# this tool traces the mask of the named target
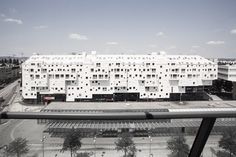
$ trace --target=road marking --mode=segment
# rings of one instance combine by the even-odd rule
[[[14,134],[14,133],[17,128],[18,127],[26,120],[23,120],[13,128],[10,135],[11,139],[14,140],[15,139]]]
[[[9,124],[7,123],[13,119],[9,119],[11,120],[8,120],[5,122],[1,124],[0,125],[1,126],[6,126],[4,125]]]

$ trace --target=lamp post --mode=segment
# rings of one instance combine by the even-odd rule
[[[8,146],[6,144],[4,147],[4,152],[6,156],[7,157],[8,157],[8,153],[7,152]]]
[[[46,136],[43,136],[41,141],[42,143],[42,147],[43,157],[44,157],[44,142],[46,138]]]
[[[4,156],[8,157],[7,148],[9,147],[6,145],[3,146],[2,147],[1,145],[0,150],[3,149],[3,151],[4,157],[6,157]]]
[[[94,157],[96,157],[96,137],[95,135],[93,139],[94,149]]]
[[[151,152],[151,148],[152,140],[151,136],[149,134],[149,142],[150,140],[149,147],[149,157],[152,157],[153,156]]]
[[[183,104],[182,99],[182,91],[180,94],[180,99],[179,104]]]

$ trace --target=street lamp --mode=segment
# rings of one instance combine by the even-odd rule
[[[180,94],[180,99],[179,104],[183,104],[182,99],[182,91]]]
[[[151,148],[152,140],[151,136],[149,134],[149,141],[150,141],[149,145],[150,143],[149,148],[149,157],[152,157],[153,156],[151,152]]]
[[[93,139],[94,149],[94,157],[96,157],[96,137],[95,135]]]
[[[7,157],[8,157],[8,151],[7,153],[8,146],[6,144],[4,147],[4,152],[6,156]]]
[[[3,149],[4,153],[3,151],[4,155],[4,156],[8,157],[8,153],[7,152],[8,146],[6,145],[3,146],[2,147],[1,145],[0,150]]]
[[[44,157],[44,142],[46,138],[46,136],[43,136],[41,141],[42,143],[42,147],[43,157]]]

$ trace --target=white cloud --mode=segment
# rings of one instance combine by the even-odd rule
[[[159,32],[155,35],[158,36],[163,36],[166,35],[162,32]]]
[[[45,25],[40,25],[38,26],[34,26],[34,29],[45,29],[49,27]]]
[[[233,29],[229,32],[232,34],[236,34],[236,29]]]
[[[113,42],[115,41],[111,42],[106,42],[107,45],[118,45],[118,42]]]
[[[23,21],[19,19],[7,18],[3,20],[6,22],[10,22],[19,24],[23,24]]]
[[[209,41],[205,44],[212,45],[221,45],[226,43],[223,41]]]
[[[70,39],[83,40],[88,40],[87,36],[76,33],[71,33],[69,36]]]

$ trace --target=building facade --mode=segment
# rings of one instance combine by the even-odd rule
[[[223,65],[218,65],[218,77],[219,79],[223,79],[229,81],[236,82],[236,64],[230,65],[231,64],[227,64]]]
[[[66,101],[95,100],[93,99],[108,100],[112,100],[122,98],[130,100],[134,99],[162,99],[169,98],[171,93],[186,93],[188,87],[207,86],[212,85],[212,80],[217,79],[217,64],[214,63],[202,57],[194,55],[170,55],[153,53],[149,55],[97,55],[94,51],[90,54],[84,53],[80,55],[34,55],[32,56],[22,64],[22,97],[26,100],[62,99]]]
[[[233,87],[232,88],[232,98],[235,99],[236,99],[236,61],[234,60],[235,61],[226,62],[228,61],[223,61],[219,62],[220,64],[218,66],[218,77],[219,79],[228,81],[232,82]]]

